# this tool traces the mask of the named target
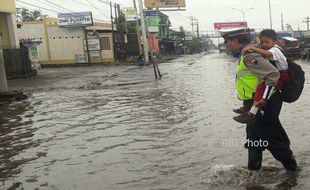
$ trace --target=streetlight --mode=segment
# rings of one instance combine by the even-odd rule
[[[245,13],[250,10],[255,9],[252,7],[250,8],[245,9],[241,10],[243,9],[232,8],[232,10],[236,10],[241,12],[243,16],[243,21],[245,21]]]
[[[269,0],[269,9],[270,23],[270,29],[272,29],[272,19],[271,6],[271,1]]]

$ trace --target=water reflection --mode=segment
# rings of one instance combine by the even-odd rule
[[[75,73],[69,68],[47,70],[47,74],[56,72],[59,79],[52,78],[52,81],[35,81],[36,87],[30,88],[31,84],[23,84],[32,97],[27,101],[12,104],[0,110],[0,161],[0,189],[73,189],[77,190],[120,189],[134,190],[143,189],[238,189],[299,189],[310,186],[307,181],[309,174],[309,153],[302,149],[298,149],[296,157],[301,160],[301,166],[306,169],[299,175],[287,174],[270,155],[266,157],[266,165],[261,173],[252,173],[245,168],[247,156],[242,144],[233,147],[217,146],[216,142],[221,142],[228,139],[244,139],[244,127],[230,120],[233,115],[231,109],[240,104],[235,98],[234,79],[234,60],[221,55],[212,55],[196,55],[183,57],[170,63],[162,64],[161,69],[165,74],[162,80],[154,82],[152,69],[137,67],[94,67],[74,69]],[[299,104],[284,106],[283,116],[289,132],[300,148],[309,146],[306,120],[309,114],[303,109],[310,103],[305,96]],[[289,120],[296,112],[300,114],[297,122]],[[310,94],[306,88],[305,94]],[[294,127],[300,124],[300,128]]]
[[[32,122],[33,107],[29,101],[24,101],[22,102],[18,102],[7,105],[3,105],[0,111],[0,121],[1,125],[0,130],[0,158],[1,162],[0,173],[0,180],[3,184],[7,180],[14,177],[19,175],[22,171],[22,166],[29,162],[37,159],[37,155],[26,157],[22,156],[23,151],[32,147],[37,147],[40,142],[35,140],[34,135],[36,129],[32,127],[33,121]],[[20,183],[15,183],[10,189],[14,189],[20,186]]]

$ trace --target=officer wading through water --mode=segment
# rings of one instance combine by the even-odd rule
[[[245,146],[248,150],[248,168],[251,170],[260,170],[262,165],[263,151],[266,149],[270,151],[274,157],[276,159],[282,163],[287,170],[296,171],[300,170],[290,148],[290,141],[279,119],[279,114],[280,114],[283,102],[281,98],[280,92],[273,90],[280,77],[279,70],[275,67],[266,59],[261,55],[257,53],[242,53],[244,49],[248,47],[251,43],[250,32],[249,28],[240,28],[236,29],[221,30],[220,32],[224,39],[227,47],[232,53],[234,57],[239,58],[239,62],[237,66],[236,85],[238,97],[243,103],[243,107],[245,111],[249,111],[253,104],[253,95],[255,92],[257,85],[263,82],[265,83],[266,87],[265,91],[266,99],[263,99],[256,104],[261,110],[256,116],[255,122],[247,125],[246,129],[247,139]]]

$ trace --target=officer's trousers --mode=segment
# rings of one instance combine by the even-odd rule
[[[282,105],[282,100],[278,91],[271,97],[266,106],[262,109],[263,111],[258,113],[256,117],[256,122],[252,125],[248,125],[246,129],[247,135],[247,140],[252,142],[259,141],[267,141],[269,145],[265,146],[260,145],[256,146],[250,145],[246,143],[245,146],[248,150],[249,155],[248,160],[248,168],[251,170],[258,170],[261,168],[262,164],[263,151],[267,149],[270,151],[276,160],[280,161],[287,170],[297,170],[299,169],[296,162],[292,152],[290,148],[290,141],[279,119],[279,115],[281,111]],[[250,109],[253,103],[253,99],[248,101],[244,101],[244,106],[246,109]]]
[[[300,169],[299,168],[296,161],[290,148],[267,148],[271,153],[275,159],[281,162],[285,169],[292,171],[296,171]],[[262,165],[263,154],[263,150],[261,149],[248,148],[248,169],[253,170],[260,170]]]

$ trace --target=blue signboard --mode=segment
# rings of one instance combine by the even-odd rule
[[[158,11],[154,10],[147,10],[146,9],[145,14],[147,17],[151,17],[158,16]]]

